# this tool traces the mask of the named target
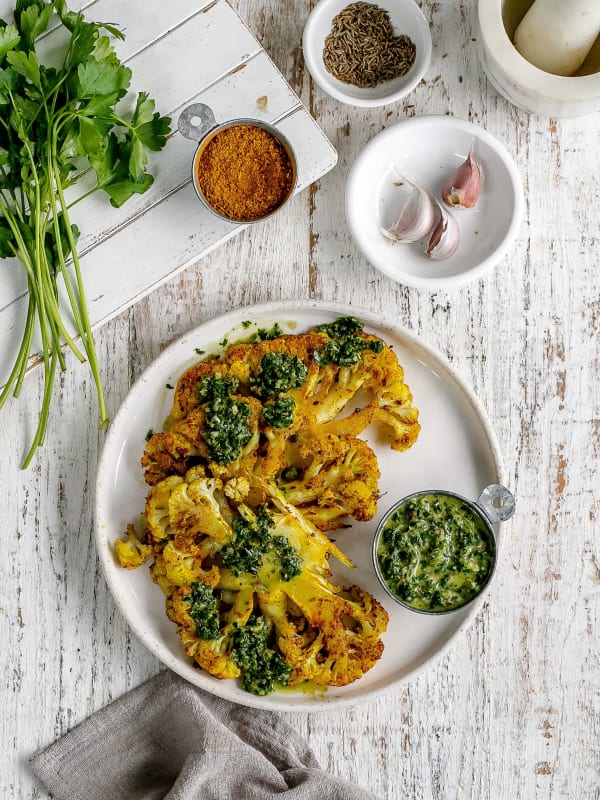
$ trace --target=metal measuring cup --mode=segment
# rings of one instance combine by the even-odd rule
[[[450,491],[437,489],[420,491],[406,496],[394,504],[386,513],[378,525],[373,542],[372,556],[375,572],[382,587],[396,603],[416,613],[433,616],[449,614],[462,609],[474,602],[488,587],[495,572],[497,557],[496,537],[492,525],[511,519],[515,510],[515,498],[506,487],[496,484],[490,484],[483,489],[477,501],[472,501],[459,494]],[[394,594],[389,587],[381,571],[378,558],[378,545],[385,526],[391,515],[399,508],[412,499],[427,495],[453,497],[459,500],[472,511],[483,523],[486,530],[492,561],[488,574],[479,591],[463,603],[450,609],[436,610],[420,609],[411,605]]]
[[[198,143],[192,163],[192,179],[195,191],[203,206],[214,215],[223,220],[241,224],[251,224],[263,221],[279,211],[288,201],[293,194],[297,184],[297,160],[291,145],[286,137],[274,125],[252,118],[238,118],[221,123],[217,123],[213,111],[208,105],[201,103],[196,103],[188,106],[182,111],[178,119],[178,130],[185,137]],[[292,178],[288,192],[282,201],[276,208],[259,218],[251,220],[239,220],[223,215],[213,208],[207,200],[200,187],[198,179],[198,163],[205,149],[213,138],[221,131],[227,128],[243,125],[253,126],[265,130],[279,142],[286,152],[292,168]]]

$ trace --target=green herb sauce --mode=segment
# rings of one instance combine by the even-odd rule
[[[471,508],[458,498],[441,494],[432,494],[412,498],[402,505],[388,518],[379,540],[377,554],[380,570],[390,591],[402,601],[419,610],[444,611],[462,606],[478,593],[486,582],[493,566],[493,547],[486,524]]]
[[[302,560],[298,551],[290,545],[286,537],[282,536],[273,536],[271,532],[274,523],[272,517],[268,512],[267,507],[264,503],[258,508],[255,520],[248,520],[238,513],[234,518],[232,524],[233,535],[232,540],[219,552],[223,562],[236,576],[246,573],[256,575],[263,564],[265,555],[270,551],[275,553],[279,562],[281,579],[286,582],[301,573],[302,565]]]
[[[285,429],[292,425],[294,421],[295,400],[290,397],[279,397],[263,406],[262,413],[263,422],[277,429]]]
[[[267,354],[262,357],[260,367],[257,374],[250,379],[250,387],[254,394],[261,398],[271,398],[291,389],[300,387],[306,379],[308,372],[306,365],[295,355],[275,352]]]
[[[284,333],[280,325],[276,322],[270,329],[260,328],[257,332],[257,340],[261,341],[272,340],[279,337]]]
[[[215,598],[211,587],[201,582],[196,582],[191,584],[191,592],[183,598],[189,605],[189,614],[196,626],[196,635],[203,640],[209,640],[218,638],[220,634],[219,616]]]
[[[197,391],[202,402],[206,403],[206,421],[204,435],[210,459],[220,464],[225,464],[234,461],[251,438],[251,432],[248,421],[252,413],[249,405],[232,397],[238,386],[237,378],[224,378],[218,373],[212,376],[205,376],[198,382]]]
[[[284,469],[281,473],[281,479],[286,482],[297,480],[301,476],[302,472],[300,468],[293,466],[289,466]]]
[[[270,694],[276,686],[287,686],[293,669],[285,662],[280,653],[269,647],[269,640],[273,638],[271,626],[267,624],[263,617],[253,614],[245,626],[237,628],[234,633],[233,658],[240,668],[242,675],[242,683],[245,690],[260,696],[264,696]]]
[[[363,323],[354,317],[345,317],[328,324],[318,325],[315,329],[325,333],[332,339],[325,346],[315,351],[314,356],[316,363],[323,366],[331,363],[343,367],[349,367],[359,362],[363,351],[370,350],[379,353],[383,350],[383,342],[379,340],[366,340],[357,334],[362,331]]]

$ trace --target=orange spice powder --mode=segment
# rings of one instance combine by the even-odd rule
[[[215,134],[201,152],[196,164],[196,173],[199,188],[208,204],[218,213],[230,219],[243,222],[256,220],[266,216],[280,206],[287,198],[292,188],[294,173],[290,158],[285,148],[272,134],[260,127],[248,124],[240,124],[225,128]]]

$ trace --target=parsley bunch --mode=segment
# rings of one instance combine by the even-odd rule
[[[121,112],[120,100],[127,94],[132,72],[119,61],[109,37],[124,38],[113,25],[86,21],[81,13],[70,12],[63,0],[16,0],[13,24],[0,20],[0,258],[16,257],[28,274],[28,307],[22,342],[8,381],[0,395],[0,409],[11,393],[18,396],[30,356],[34,330],[39,329],[45,375],[41,413],[33,442],[23,465],[27,467],[37,446],[43,444],[56,368],[66,369],[62,345],[67,344],[80,361],[88,359],[97,390],[101,425],[106,426],[108,419],[89,320],[76,242],[80,231],[69,222],[69,210],[78,200],[68,203],[64,191],[76,183],[83,171],[93,170],[96,184],[79,199],[101,190],[109,196],[112,206],[119,207],[134,194],[146,192],[154,180],[146,171],[148,150],[161,151],[170,130],[170,119],[155,112],[155,103],[144,91],[139,93],[132,113]],[[34,40],[46,31],[54,14],[69,34],[61,66],[44,66],[38,59]],[[77,332],[73,338],[62,319],[59,303],[59,283],[64,285]],[[72,262],[72,272],[66,267],[69,257]]]

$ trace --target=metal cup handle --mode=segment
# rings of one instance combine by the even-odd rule
[[[178,131],[185,137],[191,140],[198,142],[211,130],[217,125],[212,109],[207,104],[197,103],[186,107],[181,113],[178,119]]]
[[[509,519],[513,516],[515,509],[515,499],[511,492],[503,485],[492,484],[485,487],[480,496],[476,504],[492,524],[502,522]]]

